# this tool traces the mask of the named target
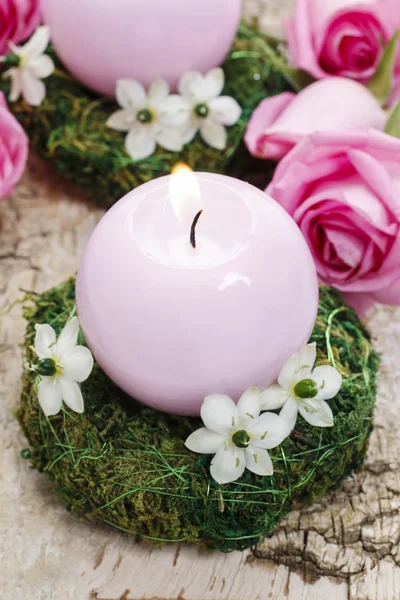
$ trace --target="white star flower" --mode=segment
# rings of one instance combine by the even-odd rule
[[[216,454],[212,460],[210,471],[213,478],[220,484],[232,482],[241,477],[246,468],[259,475],[266,476],[273,474],[273,466],[268,450],[277,446],[286,438],[289,432],[288,424],[278,415],[271,413],[265,413],[260,416],[260,391],[254,387],[246,391],[241,397],[237,405],[227,395],[215,394],[206,397],[201,409],[201,416],[205,426],[191,434],[184,444],[192,451],[203,454]]]
[[[89,349],[83,346],[77,345],[79,326],[78,317],[74,317],[65,325],[57,341],[54,329],[49,324],[35,324],[36,333],[34,344],[34,349],[39,360],[37,364],[31,368],[41,376],[38,391],[39,402],[46,416],[55,415],[60,411],[63,401],[73,411],[81,414],[84,410],[84,404],[82,394],[78,382],[84,382],[89,376],[93,367],[93,358]]]
[[[144,88],[138,81],[131,79],[122,79],[117,82],[116,97],[121,109],[113,113],[107,120],[107,126],[117,131],[128,132],[125,140],[125,144],[128,154],[135,160],[140,160],[149,157],[155,152],[157,144],[170,151],[180,151],[183,146],[183,138],[180,128],[187,119],[187,107],[181,97],[177,95],[169,95],[169,85],[164,79],[157,79],[151,84],[147,95]]]
[[[227,142],[227,133],[225,127],[233,125],[239,120],[242,110],[234,98],[220,95],[225,85],[225,77],[222,68],[214,68],[204,76],[198,72],[191,71],[186,73],[181,77],[178,87],[180,94],[186,99],[189,110],[189,121],[184,128],[184,142],[189,143],[200,129],[201,138],[211,147],[220,150],[225,149]]]
[[[53,73],[54,69],[54,64],[51,58],[44,53],[49,43],[50,37],[50,29],[46,26],[40,26],[35,32],[29,41],[24,46],[17,46],[12,42],[8,42],[12,52],[1,59],[5,65],[9,65],[12,67],[5,72],[5,76],[11,77],[12,81],[9,100],[13,102],[18,100],[21,94],[26,102],[32,106],[39,106],[45,98],[46,93],[46,89],[42,79],[47,77]]]
[[[331,399],[337,395],[342,385],[342,376],[333,366],[319,366],[313,369],[316,358],[316,343],[307,344],[300,352],[294,354],[283,367],[278,378],[278,383],[272,385],[261,393],[261,402],[262,410],[272,410],[282,408],[280,414],[290,425],[292,430],[295,425],[298,413],[310,424],[314,426],[325,427],[333,427],[333,415],[331,409],[325,400]]]

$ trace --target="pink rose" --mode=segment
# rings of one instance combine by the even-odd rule
[[[27,136],[21,126],[15,118],[9,111],[3,94],[0,92],[0,198],[3,198],[11,193],[14,186],[21,177],[25,167],[28,155],[28,149],[29,145]]]
[[[365,308],[371,300],[389,304],[400,304],[400,140],[378,131],[372,130],[368,132],[316,133],[299,144],[279,163],[271,183],[266,191],[287,210],[297,223],[305,237],[313,254],[321,282],[350,294],[346,297],[355,308]]]
[[[382,44],[387,43],[394,33],[400,21],[400,10],[398,0],[297,0],[293,17],[286,22],[286,28],[289,47],[293,63],[298,67],[310,73],[318,79],[331,75],[343,76],[364,82],[370,79],[375,72],[382,56]]]
[[[16,44],[28,38],[33,32],[39,23],[40,19],[39,12],[40,0],[0,0],[0,55],[6,54],[9,50],[8,43],[10,40]]]
[[[306,136],[317,131],[329,131],[360,130],[372,128],[383,129],[387,117],[374,96],[361,84],[345,78],[331,77],[311,84],[297,95],[287,92],[263,100],[257,108],[250,119],[244,140],[251,154],[261,158],[279,160]]]

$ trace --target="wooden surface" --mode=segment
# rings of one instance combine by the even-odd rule
[[[138,544],[111,528],[89,526],[78,522],[60,506],[46,477],[29,468],[29,462],[20,459],[20,450],[27,445],[10,411],[18,405],[22,364],[20,346],[24,333],[24,323],[18,306],[0,319],[0,417],[2,425],[0,436],[0,598],[7,600],[298,600],[400,600],[400,474],[399,470],[400,452],[399,419],[400,412],[400,309],[377,308],[369,315],[368,322],[375,339],[375,347],[384,354],[375,426],[365,470],[354,479],[346,481],[342,488],[306,510],[294,510],[273,535],[252,551],[227,555],[206,552],[187,546],[156,549],[145,543]],[[77,269],[89,235],[103,213],[89,205],[79,193],[53,174],[49,167],[31,157],[29,169],[12,197],[0,204],[0,312],[23,295],[20,289],[40,292],[62,281]],[[263,21],[275,27],[280,2],[250,2],[246,5],[256,12],[267,8]]]

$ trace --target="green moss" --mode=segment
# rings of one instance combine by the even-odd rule
[[[84,520],[105,522],[119,529],[158,541],[182,541],[204,543],[211,548],[227,551],[249,547],[269,532],[294,502],[309,503],[339,485],[343,478],[362,466],[371,430],[376,391],[375,385],[378,359],[370,344],[369,336],[353,311],[346,306],[338,292],[322,286],[318,316],[312,338],[318,345],[318,363],[333,361],[344,376],[344,383],[338,396],[330,402],[335,416],[335,427],[327,429],[314,428],[299,418],[296,427],[299,433],[297,441],[289,438],[278,448],[271,451],[274,468],[274,477],[259,477],[247,471],[239,481],[222,487],[209,478],[210,457],[193,454],[185,448],[184,441],[191,432],[200,426],[200,420],[170,416],[142,406],[129,398],[110,381],[97,365],[88,381],[82,385],[86,412],[81,416],[65,409],[58,415],[47,419],[38,406],[36,376],[27,370],[24,375],[21,404],[17,416],[31,447],[31,451],[24,451],[24,458],[30,458],[34,467],[47,474],[55,482],[55,490],[68,509]],[[35,323],[49,322],[58,332],[75,311],[75,280],[71,279],[62,285],[32,299],[24,311],[28,322],[25,344],[26,361],[35,361],[30,348],[33,341]]]
[[[243,110],[239,123],[228,130],[228,145],[224,152],[211,149],[202,142],[199,136],[180,153],[167,152],[159,147],[153,157],[135,162],[126,153],[124,145],[124,135],[105,126],[108,116],[117,108],[115,103],[100,98],[83,87],[67,73],[51,49],[49,51],[57,66],[56,72],[45,81],[47,90],[46,98],[39,108],[30,107],[23,100],[10,104],[10,108],[28,133],[32,146],[44,157],[50,159],[63,175],[88,192],[97,204],[108,207],[138,185],[152,179],[169,173],[176,162],[182,160],[198,171],[225,172],[226,167],[236,152],[247,160],[247,153],[241,144],[247,123],[253,110],[264,97],[281,92],[288,87],[285,81],[273,65],[280,60],[275,51],[259,33],[242,25],[233,48],[224,65],[226,84],[224,92],[236,98]],[[0,84],[0,90],[9,93],[9,80],[2,80]],[[241,158],[233,166],[235,175],[241,176]]]

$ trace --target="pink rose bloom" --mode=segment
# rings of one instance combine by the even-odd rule
[[[40,19],[39,12],[40,0],[0,0],[0,55],[3,55],[9,51],[8,42],[11,41],[16,44],[27,39],[33,32],[39,23]]]
[[[398,0],[296,0],[294,16],[285,22],[290,53],[295,66],[308,72],[318,79],[331,75],[343,76],[365,82],[369,80],[375,72],[382,56],[382,45],[389,41],[400,21]]]
[[[336,77],[330,77],[312,84],[297,94],[287,92],[263,100],[254,112],[249,122],[245,137],[245,142],[251,154],[261,158],[279,160],[300,141],[309,135],[317,131],[365,130],[371,128],[383,130],[387,117],[376,99],[363,85],[348,79]]]
[[[3,94],[0,92],[0,198],[3,198],[11,193],[14,186],[21,177],[25,167],[28,155],[28,149],[29,145],[27,136],[21,126],[15,118],[9,111]]]
[[[320,280],[324,283],[345,292],[346,299],[362,313],[374,301],[395,305],[400,304],[400,140],[375,130],[367,132],[316,133],[297,145],[278,165],[271,183],[266,191],[287,210],[297,223],[310,247],[315,260]]]

